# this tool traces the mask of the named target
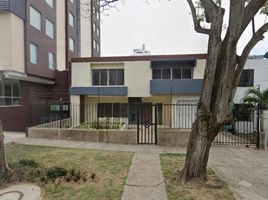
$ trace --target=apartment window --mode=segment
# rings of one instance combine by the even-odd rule
[[[100,46],[97,42],[97,51],[99,54],[100,50]]]
[[[96,49],[97,44],[96,40],[93,40],[93,48]]]
[[[93,23],[93,31],[96,32],[96,25],[97,24]]]
[[[97,20],[101,19],[100,18],[100,12],[98,10],[96,13]]]
[[[242,72],[239,83],[238,87],[253,87],[254,85],[254,69],[244,69]]]
[[[32,43],[30,45],[30,62],[33,64],[38,64],[38,46]]]
[[[46,19],[46,35],[51,38],[54,39],[55,27],[55,26],[50,20]]]
[[[73,52],[74,52],[75,42],[73,38],[69,37],[69,50]]]
[[[105,86],[106,85],[124,85],[124,69],[102,69],[100,70],[92,70],[92,85],[98,86],[99,85]]]
[[[153,70],[153,79],[192,79],[192,68],[156,68],[154,69]]]
[[[75,23],[75,17],[70,11],[69,14],[69,25],[72,27],[74,27]]]
[[[52,8],[54,8],[54,0],[45,0],[46,3]]]
[[[48,55],[48,63],[49,69],[54,70],[55,70],[55,54],[51,52],[49,52]]]
[[[100,30],[97,26],[97,36],[101,35],[100,34]]]
[[[34,27],[39,30],[41,30],[41,13],[31,6],[30,9],[30,24]]]
[[[9,105],[19,105],[20,103],[20,98],[21,100],[20,93],[20,85],[19,81],[14,81],[8,80],[2,81],[0,79],[0,106]]]
[[[71,3],[74,3],[74,0],[70,0]]]

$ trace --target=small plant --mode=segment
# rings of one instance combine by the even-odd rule
[[[39,165],[37,162],[33,160],[29,160],[25,159],[26,160],[19,160],[19,166],[24,167],[29,166],[27,167],[37,168]]]
[[[49,169],[48,169],[46,174],[48,179],[54,180],[58,178],[66,176],[68,172],[67,170],[61,167],[53,167]]]

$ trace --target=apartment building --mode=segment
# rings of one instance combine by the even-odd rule
[[[31,125],[31,113],[33,101],[62,101],[69,100],[68,88],[69,86],[69,64],[72,58],[83,56],[100,56],[100,15],[97,4],[87,0],[0,0],[0,100],[0,120],[2,120],[4,130],[13,131],[25,131],[25,128]]]

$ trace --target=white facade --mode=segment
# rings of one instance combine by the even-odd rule
[[[260,86],[261,91],[267,89],[268,89],[268,59],[248,59],[247,61],[244,69],[254,69],[254,83],[253,87],[256,86],[254,87]],[[245,97],[250,87],[238,87],[234,98],[234,102],[236,103],[240,103],[243,101],[243,97]]]

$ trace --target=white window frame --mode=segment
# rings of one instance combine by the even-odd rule
[[[72,52],[76,51],[75,50],[75,40],[71,37],[69,37],[69,43],[68,47],[69,45],[69,50]],[[72,44],[72,45],[71,46],[71,44]]]
[[[46,32],[45,30],[47,36],[51,38],[52,39],[56,38],[55,37],[55,24],[53,22],[46,18],[45,24],[46,28]],[[52,30],[52,33],[51,31],[47,31],[49,30],[48,27],[51,26]]]
[[[30,43],[30,63],[32,64],[36,64],[34,65],[38,64],[39,60],[39,46],[33,43]],[[33,58],[33,54],[34,52],[31,50],[35,50],[35,54],[35,58]]]
[[[55,3],[54,0],[45,0],[46,3],[49,7],[54,8]]]
[[[41,12],[40,12],[36,9],[34,7],[30,6],[30,25],[37,29],[38,30],[42,31],[41,30],[42,17]],[[33,15],[37,14],[36,15],[36,16]]]
[[[48,65],[49,69],[54,70],[55,70],[56,66],[55,68],[55,62],[56,64],[55,59],[55,54],[51,52],[48,52]],[[51,59],[52,57],[52,61]]]

